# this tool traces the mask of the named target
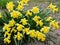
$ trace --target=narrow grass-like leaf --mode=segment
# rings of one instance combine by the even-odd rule
[[[17,45],[17,42],[14,36],[13,38],[16,45]]]

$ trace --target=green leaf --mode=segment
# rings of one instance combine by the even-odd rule
[[[17,42],[15,37],[13,37],[15,44],[17,45]]]
[[[0,33],[3,32],[2,27],[1,25],[0,28]]]
[[[4,37],[0,37],[0,39],[4,39]]]

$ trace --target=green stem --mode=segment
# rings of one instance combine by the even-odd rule
[[[19,41],[18,40],[18,45],[19,45]]]
[[[13,37],[15,44],[16,45],[17,45],[17,42],[15,38]]]
[[[22,40],[21,39],[20,45],[22,44]]]
[[[7,43],[5,44],[7,45]]]

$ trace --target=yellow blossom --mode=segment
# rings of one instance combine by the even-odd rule
[[[21,25],[17,26],[17,30],[20,31],[22,31],[24,26],[20,24]]]
[[[16,34],[15,37],[17,40],[21,40],[23,36],[20,32],[17,32],[17,36]]]
[[[51,2],[49,6],[47,7],[51,9],[52,9],[56,7],[57,6],[54,6]]]
[[[4,35],[4,37],[8,36],[9,38],[11,35],[12,34],[6,31]]]
[[[28,5],[26,4],[30,1],[28,0],[22,0],[19,2],[17,2],[21,5]]]
[[[13,10],[13,12],[11,12],[11,17],[15,18],[19,18],[17,17],[22,16],[21,12]]]
[[[51,21],[52,17],[49,17],[45,20],[47,21]]]
[[[39,13],[39,9],[36,5],[36,7],[32,7],[34,8],[31,10],[34,14]]]
[[[54,14],[55,11],[58,12],[58,8],[54,5],[52,3],[47,7],[53,11]]]
[[[19,4],[17,7],[18,10],[22,11],[24,7],[23,6]]]
[[[27,16],[32,16],[32,12],[29,11],[31,10],[27,10],[26,15]]]
[[[59,9],[57,8],[55,8],[55,10],[57,13]]]
[[[12,32],[16,33],[17,31],[14,26],[11,31],[12,34]]]
[[[30,0],[22,0],[26,5],[29,1]]]
[[[57,23],[54,19],[54,21],[51,21],[50,23],[51,27],[52,25],[53,27],[58,29],[59,28],[58,21]]]
[[[12,26],[16,25],[15,24],[15,23],[14,19],[13,19],[9,21],[9,25]]]
[[[47,39],[43,37],[41,40],[41,41],[45,41]]]
[[[20,5],[24,6],[24,2],[22,1],[18,1],[19,5]]]
[[[45,41],[45,36],[46,38],[45,34],[42,33],[38,31],[36,31],[36,37],[38,40]]]
[[[13,30],[15,34],[17,31],[16,29]]]
[[[32,19],[36,22],[39,21],[40,17],[38,16],[36,16]]]
[[[3,28],[3,31],[8,30],[6,31],[10,32],[10,28],[11,30],[10,25],[6,24],[5,24]]]
[[[31,35],[29,36],[33,38],[35,37],[35,30],[30,30],[27,34]]]
[[[4,37],[4,43],[6,43],[10,44],[11,42],[11,40],[10,39],[6,37],[5,39]]]
[[[23,33],[24,33],[28,34],[30,28],[24,28]]]
[[[14,25],[18,26],[21,24],[17,23]]]
[[[6,7],[8,10],[9,11],[13,10],[14,5],[12,1],[8,3],[7,3]]]
[[[29,0],[20,0],[22,1],[18,1],[18,4],[24,6],[24,5],[28,5]]]
[[[53,13],[56,12],[58,12],[59,9],[56,7],[57,8],[53,9]]]
[[[38,21],[37,20],[37,25],[43,26],[43,24],[42,20]]]
[[[44,26],[43,29],[42,27],[40,31],[45,33],[46,35],[49,31],[50,27]]]
[[[26,18],[22,19],[21,19],[20,23],[21,21],[23,25],[26,25],[28,20],[27,21]]]

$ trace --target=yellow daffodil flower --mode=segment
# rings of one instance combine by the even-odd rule
[[[36,16],[32,19],[36,22],[38,22],[40,18],[39,16]]]
[[[38,21],[37,22],[37,27],[38,25],[43,26],[43,24],[42,20]]]
[[[17,17],[22,16],[21,12],[13,10],[13,12],[11,12],[11,17],[15,18],[19,18]]]
[[[43,27],[43,29],[42,27],[40,31],[45,33],[46,35],[48,33],[50,28],[46,26]]]
[[[23,33],[26,34],[24,33],[28,34],[30,28],[24,28]]]
[[[17,30],[20,31],[22,31],[24,26],[20,24],[21,25],[17,26]]]
[[[45,20],[47,21],[51,21],[52,17],[49,17]]]
[[[56,12],[58,12],[58,8],[54,5],[52,3],[47,7],[53,11],[53,13]]]
[[[14,5],[12,1],[8,3],[7,3],[6,7],[8,10],[9,11],[13,10]]]
[[[19,4],[23,6],[26,5],[28,5],[29,0],[22,0],[17,2],[19,3]]]
[[[22,1],[18,1],[18,4],[24,6],[24,2]]]
[[[6,31],[10,32],[10,28],[11,30],[10,25],[6,24],[5,24],[3,28],[3,31],[8,30]]]
[[[13,30],[15,34],[17,31],[16,29]]]
[[[58,12],[60,10],[57,8],[55,8],[55,11]]]
[[[42,33],[38,31],[36,31],[36,37],[38,40],[45,41],[45,36],[46,38],[45,34]]]
[[[4,35],[4,37],[8,36],[9,38],[11,35],[12,34],[6,31]]]
[[[15,24],[15,23],[14,19],[13,19],[9,21],[9,25],[12,26],[16,25]]]
[[[26,18],[22,19],[21,19],[20,23],[21,21],[23,25],[26,25],[28,20],[27,21]]]
[[[31,10],[27,10],[26,15],[27,16],[32,16],[32,12],[29,11]]]
[[[26,5],[29,1],[30,0],[22,0]]]
[[[6,43],[10,44],[11,42],[11,40],[10,39],[6,37],[5,39],[4,37],[4,43]]]
[[[17,32],[17,36],[16,34],[15,37],[17,40],[21,40],[23,36],[20,32]]]
[[[29,1],[30,0],[22,0],[19,2],[17,2],[21,5],[27,5]]]
[[[52,25],[53,27],[58,29],[59,28],[58,21],[57,23],[54,19],[54,21],[51,21],[50,23],[51,27]]]
[[[43,37],[41,40],[41,41],[45,41],[47,39]]]
[[[18,10],[22,11],[24,7],[23,6],[19,4],[17,7]]]
[[[36,5],[36,7],[32,7],[34,8],[31,10],[34,14],[39,13],[39,9]]]
[[[12,32],[16,33],[17,31],[14,26],[11,31],[12,34]]]
[[[30,30],[27,34],[31,35],[29,36],[33,38],[35,37],[35,30]]]
[[[14,25],[18,26],[21,24],[17,23]]]

